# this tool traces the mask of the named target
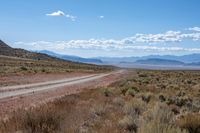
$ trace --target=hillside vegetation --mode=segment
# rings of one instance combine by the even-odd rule
[[[90,90],[86,90],[81,93],[63,97],[55,101],[43,104],[39,107],[22,110],[15,112],[11,118],[0,123],[0,132],[9,132],[16,131],[38,133],[75,133],[80,132],[91,133],[95,132],[100,133],[200,133],[200,98],[199,100],[200,92],[200,71],[157,71],[136,70],[130,71],[129,75],[125,78],[105,88],[98,88]]]
[[[0,75],[4,75],[21,74],[26,74],[33,73],[31,74],[42,73],[49,73],[58,72],[56,73],[63,72],[103,72],[110,71],[114,68],[110,66],[101,66],[88,64],[69,62],[71,61],[53,60],[39,60],[25,59],[12,57],[0,56]]]

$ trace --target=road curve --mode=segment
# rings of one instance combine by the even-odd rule
[[[18,85],[14,86],[2,87],[0,89],[0,99],[4,99],[12,97],[15,97],[23,95],[27,95],[32,93],[33,94],[37,92],[47,91],[57,89],[64,86],[73,85],[82,83],[94,80],[99,79],[101,78],[109,75],[113,73],[107,73],[105,74],[94,74],[86,76],[77,77],[73,78],[69,78],[60,80],[49,81],[41,83],[37,83],[24,85]]]

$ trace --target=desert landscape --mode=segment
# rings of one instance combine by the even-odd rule
[[[85,86],[73,86],[73,89],[77,89],[76,91],[71,89],[68,87],[63,87],[63,96],[59,95],[58,91],[54,92],[50,95],[43,92],[43,94],[19,96],[17,99],[9,98],[9,101],[1,100],[4,105],[1,108],[1,116],[5,116],[1,121],[0,125],[1,132],[53,132],[102,132],[107,132],[126,133],[130,132],[147,133],[154,133],[158,132],[169,133],[198,133],[200,129],[199,121],[200,122],[199,112],[200,106],[199,96],[200,94],[199,86],[200,88],[200,71],[164,71],[142,70],[124,70],[120,73],[116,73],[101,79],[101,82],[96,81],[95,85],[91,83]],[[10,116],[6,115],[10,110]],[[108,82],[108,79],[113,81]]]
[[[40,60],[36,59],[12,56],[2,52],[1,58],[0,97],[0,132],[5,133],[60,133],[92,132],[108,133],[112,132],[121,133],[127,133],[131,132],[138,133],[200,133],[200,119],[199,115],[200,105],[200,71],[194,70],[155,70],[133,69],[124,69],[112,66],[103,66],[80,63],[69,62],[52,57],[44,54],[48,59],[44,59]],[[19,51],[10,47],[1,42],[1,52],[4,46],[8,46],[11,50]],[[40,57],[37,53],[30,53]],[[27,55],[31,52],[26,51]]]
[[[0,127],[0,133],[200,133],[200,18],[200,0],[194,0],[116,0],[12,0],[1,0],[0,9]]]

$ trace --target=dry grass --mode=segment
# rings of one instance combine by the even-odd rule
[[[41,107],[36,109],[31,108],[27,110],[20,110],[16,112],[14,112],[12,117],[7,120],[3,122],[1,122],[1,129],[0,131],[2,132],[19,131],[26,133],[55,133],[60,130],[60,123],[62,120],[61,113],[57,111],[56,112],[56,108],[52,108],[52,110],[50,106],[48,106],[48,107],[45,105]]]
[[[1,76],[5,75],[18,74],[39,73],[44,73],[63,72],[102,72],[109,71],[113,69],[113,67],[107,66],[101,66],[89,64],[79,63],[72,62],[68,61],[56,60],[30,60],[14,58],[2,57],[0,57],[0,74]]]
[[[150,71],[138,70],[136,71],[131,71],[127,78],[112,84],[106,88],[99,88],[85,91],[77,95],[67,96],[50,103],[45,104],[42,109],[35,108],[27,111],[24,116],[23,111],[19,111],[6,121],[0,123],[0,132],[4,131],[9,132],[18,130],[44,132],[64,132],[71,133],[84,132],[91,133],[95,132],[102,133],[108,133],[112,132],[117,133],[127,133],[131,132],[138,133],[200,133],[200,117],[199,113],[200,109],[200,103],[199,99],[200,93],[200,71]]]
[[[135,118],[132,116],[126,116],[121,120],[119,122],[119,126],[123,128],[128,131],[132,132],[136,132],[138,127],[137,124],[137,118]]]
[[[200,114],[198,113],[187,113],[189,114],[184,114],[180,116],[177,120],[177,122],[176,122],[179,127],[186,129],[191,133],[199,133],[200,131]]]

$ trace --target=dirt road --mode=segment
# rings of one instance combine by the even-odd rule
[[[23,84],[11,86],[4,87],[0,87],[0,118],[2,118],[6,116],[10,116],[8,115],[13,113],[12,112],[22,108],[28,108],[26,107],[36,106],[46,102],[54,100],[63,96],[65,96],[75,94],[85,90],[86,89],[94,89],[98,87],[104,87],[109,85],[114,82],[127,76],[127,71],[122,70],[116,71],[110,73],[96,74],[90,74],[73,77],[62,78],[61,80],[60,76],[58,79],[50,80],[43,81],[39,83],[35,83],[33,82],[29,84]]]
[[[110,73],[108,74],[94,74],[86,76],[77,77],[73,78],[69,78],[60,80],[49,81],[41,83],[37,83],[24,85],[11,86],[5,87],[1,87],[0,90],[0,99],[2,99],[17,96],[25,95],[31,93],[33,93],[41,91],[48,91],[53,89],[57,89],[57,88],[69,85],[77,84],[86,82],[94,80],[101,78],[110,74]]]

